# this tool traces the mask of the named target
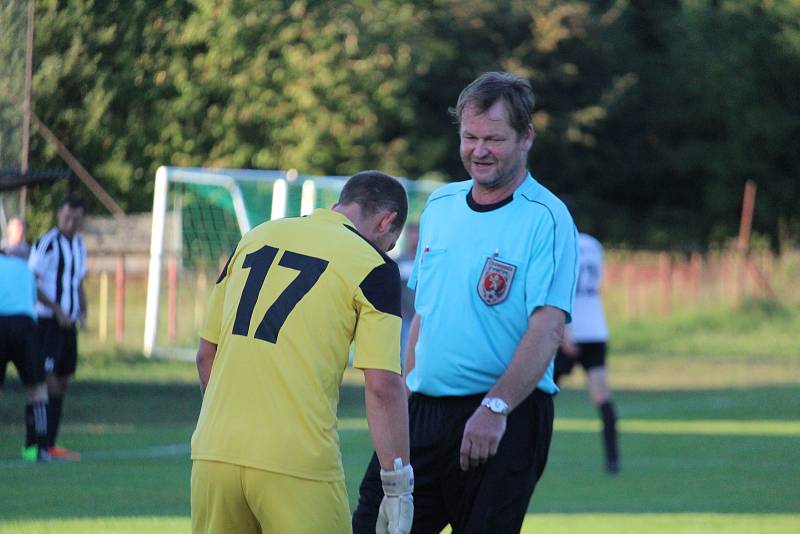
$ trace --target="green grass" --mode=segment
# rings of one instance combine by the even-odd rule
[[[603,473],[597,418],[583,390],[579,372],[556,399],[556,427],[548,467],[536,491],[523,532],[800,532],[800,375],[797,350],[790,354],[731,355],[706,353],[698,356],[645,351],[641,349],[612,352],[611,373],[620,419],[623,472],[614,478]],[[194,367],[187,363],[146,360],[132,353],[116,354],[106,351],[83,357],[77,379],[67,399],[61,443],[84,452],[84,460],[76,464],[29,465],[17,461],[22,434],[23,393],[12,373],[0,400],[0,532],[188,532],[190,462],[186,451],[200,403]],[[363,393],[356,375],[341,389],[342,444],[351,506],[356,501],[358,481],[372,451],[364,420]]]
[[[742,357],[759,357],[795,359],[799,355],[797,333],[800,329],[800,304],[790,305],[760,300],[750,300],[743,303],[741,309],[724,308],[711,312],[697,313],[683,312],[664,320],[656,318],[628,322],[616,321],[610,316],[611,341],[614,353],[631,354],[657,354],[661,356],[689,356],[693,358]]]

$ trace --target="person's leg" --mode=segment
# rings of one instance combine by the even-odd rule
[[[509,415],[506,432],[499,446],[497,455],[483,466],[459,474],[452,472],[445,491],[454,492],[463,488],[452,525],[454,534],[494,534],[519,533],[533,492],[546,466],[552,434],[553,416],[553,401],[551,396],[537,390]]]
[[[63,411],[63,400],[69,385],[69,376],[58,376],[54,374],[48,374],[46,378],[47,390],[49,398],[48,425],[48,447],[54,447],[59,430]]]
[[[560,349],[559,349],[556,354],[554,362],[554,382],[558,384],[562,376],[570,374],[575,364],[576,359],[568,356]]]
[[[437,400],[419,395],[412,395],[409,402],[409,414],[411,445],[411,456],[410,460],[415,476],[413,533],[439,533],[447,523],[446,509],[440,485],[441,454],[440,446],[450,427],[443,413],[439,408]],[[374,453],[360,486],[359,499],[352,521],[354,534],[374,534],[380,504],[384,496],[380,476],[380,465]]]
[[[352,517],[352,531],[356,534],[373,534],[375,531],[379,506],[383,497],[383,491],[380,476],[380,466],[376,455],[374,452],[368,465],[359,488],[359,496],[357,505]]]
[[[191,480],[191,516],[192,532],[206,534],[249,533],[260,534],[261,530],[255,517],[248,505],[242,489],[242,466],[218,462],[195,460],[192,465]]]
[[[44,378],[44,371],[36,341],[36,326],[32,318],[25,316],[13,316],[6,318],[5,326],[12,339],[6,339],[5,348],[10,354],[21,381],[26,389],[25,419],[26,435],[22,455],[23,459],[29,461],[46,461],[50,460],[47,448],[47,418],[48,402],[47,389]]]
[[[591,343],[585,350],[586,356],[583,362],[587,376],[587,385],[592,403],[596,407],[603,426],[602,436],[606,462],[606,468],[609,473],[617,473],[620,468],[618,441],[616,425],[616,412],[608,382],[605,364],[606,356],[606,343]]]
[[[347,534],[351,532],[349,503],[344,481],[322,481],[306,479],[252,468],[242,467],[243,476],[242,485],[246,502],[264,534],[272,533],[315,534],[320,533]]]
[[[48,396],[46,383],[42,382],[26,388],[27,403],[25,408],[26,436],[25,446],[23,454],[24,458],[29,460],[50,461],[48,446]],[[35,447],[35,455],[30,453],[31,447]]]
[[[77,363],[77,331],[73,328],[60,330],[60,338],[59,350],[54,361],[53,372],[47,376],[50,410],[51,416],[48,420],[48,437],[50,452],[54,459],[73,460],[80,460],[80,454],[56,445],[59,430],[63,412],[63,404],[72,377],[76,371]]]

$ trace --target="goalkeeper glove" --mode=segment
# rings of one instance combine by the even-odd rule
[[[380,507],[376,527],[376,534],[408,534],[411,530],[413,518],[413,501],[414,477],[411,465],[403,466],[401,458],[395,458],[394,463],[394,469],[390,471],[381,469],[380,473],[384,494]]]

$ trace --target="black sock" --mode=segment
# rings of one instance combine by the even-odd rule
[[[29,403],[25,405],[25,420],[26,432],[25,447],[27,448],[36,443],[35,417],[34,416],[34,403]]]
[[[603,437],[607,463],[618,463],[619,457],[617,442],[616,417],[613,402],[609,400],[599,406],[599,409],[603,424]]]
[[[47,426],[47,441],[48,447],[54,446],[56,441],[61,419],[63,398],[54,396],[49,398],[49,408],[47,416],[48,425]]]

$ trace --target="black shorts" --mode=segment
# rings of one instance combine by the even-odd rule
[[[36,324],[32,318],[26,315],[0,316],[0,386],[2,386],[5,377],[5,373],[8,362],[13,362],[16,368],[21,381],[26,386],[31,387],[44,381],[44,370],[40,354],[36,345]]]
[[[559,349],[555,359],[554,379],[557,383],[559,379],[562,375],[570,374],[576,362],[580,363],[585,370],[588,370],[595,367],[601,367],[605,366],[607,347],[606,342],[589,342],[587,343],[577,343],[579,354],[574,358],[567,356]]]
[[[538,390],[525,399],[508,417],[507,426],[496,455],[483,465],[465,472],[460,469],[460,447],[465,423],[480,404],[484,394],[461,397],[430,397],[414,393],[409,402],[411,461],[415,474],[413,534],[439,533],[446,524],[451,524],[454,534],[502,534],[519,532],[536,484],[545,469],[552,435],[553,415],[553,397]],[[383,496],[378,459],[374,454],[361,483],[358,505],[353,516],[353,534],[374,533],[379,506]]]
[[[39,323],[39,338],[41,345],[41,354],[45,373],[61,377],[74,375],[77,365],[77,333],[75,327],[61,328],[55,318],[40,318]]]

